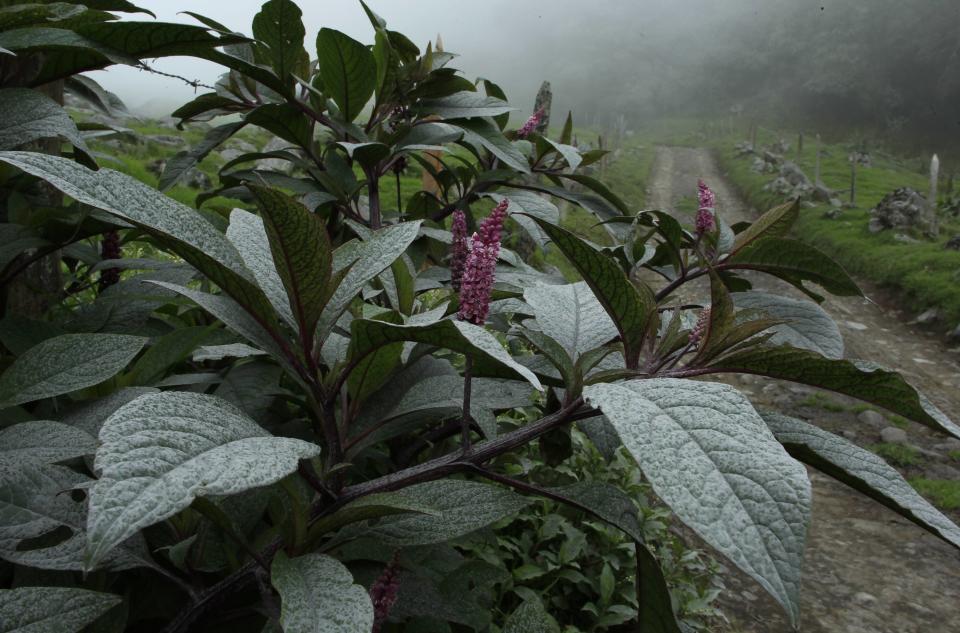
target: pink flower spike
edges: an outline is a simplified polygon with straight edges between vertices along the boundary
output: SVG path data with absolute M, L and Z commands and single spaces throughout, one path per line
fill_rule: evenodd
M 467 259 L 460 290 L 460 304 L 458 315 L 460 319 L 478 325 L 484 325 L 488 314 L 499 249 L 499 243 L 487 244 L 481 241 L 478 234 L 474 234 L 471 251 Z
M 461 209 L 458 209 L 453 212 L 452 231 L 453 237 L 450 260 L 451 283 L 454 290 L 459 292 L 467 258 L 469 253 L 467 238 L 467 227 L 465 215 Z
M 506 218 L 509 205 L 509 200 L 503 199 L 481 223 L 479 229 L 480 240 L 488 245 L 496 244 L 499 250 L 502 234 L 502 229 Z
M 710 321 L 711 313 L 711 307 L 706 307 L 700 311 L 698 319 L 689 336 L 689 343 L 692 345 L 698 345 L 706 332 Z
M 706 184 L 701 178 L 698 182 L 698 194 L 699 208 L 715 208 L 715 194 Z
M 703 207 L 698 210 L 696 218 L 696 232 L 698 236 L 711 232 L 715 229 L 715 217 L 711 208 Z
M 716 228 L 715 215 L 715 209 L 716 199 L 714 193 L 701 178 L 698 182 L 698 211 L 696 217 L 696 232 L 698 236 L 711 232 Z
M 531 116 L 528 119 L 524 124 L 517 132 L 517 138 L 526 138 L 535 131 L 538 125 L 539 125 L 544 113 L 544 109 L 540 108 Z

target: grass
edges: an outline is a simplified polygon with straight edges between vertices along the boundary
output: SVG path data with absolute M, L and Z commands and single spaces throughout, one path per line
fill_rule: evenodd
M 845 405 L 834 400 L 820 393 L 812 393 L 800 402 L 800 406 L 819 408 L 833 412 L 843 412 L 851 409 Z
M 841 218 L 833 220 L 822 218 L 823 213 L 830 208 L 826 203 L 803 209 L 794 230 L 796 236 L 826 252 L 854 275 L 894 290 L 903 301 L 919 311 L 933 307 L 940 308 L 950 325 L 960 322 L 960 252 L 943 249 L 946 240 L 960 232 L 960 223 L 952 219 L 942 219 L 941 238 L 937 241 L 924 240 L 920 235 L 911 236 L 921 241 L 914 244 L 895 240 L 893 229 L 872 234 L 868 231 L 869 211 L 888 193 L 897 187 L 910 186 L 923 193 L 928 189 L 927 176 L 920 172 L 920 164 L 873 152 L 873 167 L 858 169 L 856 207 L 843 210 Z M 752 171 L 750 157 L 735 157 L 734 144 L 738 138 L 727 135 L 713 142 L 721 165 L 749 203 L 763 210 L 780 202 L 762 188 L 774 177 L 769 174 L 758 174 Z M 828 187 L 838 190 L 849 189 L 850 167 L 846 157 L 851 147 L 841 144 L 825 144 L 820 177 Z M 808 139 L 801 156 L 792 147 L 786 158 L 797 162 L 810 177 L 814 174 L 815 144 Z M 760 146 L 774 138 L 758 138 Z M 846 202 L 849 194 L 838 194 Z
M 960 450 L 955 450 L 957 451 L 951 451 L 948 453 L 949 457 L 955 461 L 960 461 Z
M 909 478 L 909 483 L 922 495 L 932 500 L 936 505 L 945 510 L 953 510 L 960 509 L 960 481 L 948 480 L 936 480 L 919 477 Z
M 913 447 L 900 444 L 882 443 L 871 445 L 870 450 L 890 463 L 896 465 L 904 467 L 920 465 L 922 459 L 918 451 Z

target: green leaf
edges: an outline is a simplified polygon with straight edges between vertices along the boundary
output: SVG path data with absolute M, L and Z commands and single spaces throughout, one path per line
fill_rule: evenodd
M 195 348 L 206 338 L 210 335 L 212 328 L 208 326 L 194 326 L 179 328 L 170 333 L 158 338 L 138 360 L 124 378 L 125 385 L 150 385 L 162 379 L 168 370 L 187 359 Z
M 363 241 L 355 240 L 346 243 L 335 251 L 333 270 L 340 271 L 349 267 L 348 271 L 334 291 L 325 307 L 318 325 L 318 340 L 325 340 L 342 313 L 367 283 L 386 269 L 396 260 L 404 254 L 409 246 L 419 235 L 421 221 L 400 223 L 371 233 L 369 237 Z
M 494 117 L 518 110 L 501 98 L 486 96 L 474 91 L 461 91 L 443 98 L 423 100 L 416 108 L 417 112 L 423 116 L 433 115 L 445 119 L 464 119 L 484 117 Z
M 508 102 L 507 96 L 500 86 L 486 79 L 483 80 L 484 89 L 487 95 L 501 100 L 505 102 Z M 504 130 L 509 122 L 510 116 L 509 112 L 492 117 L 500 130 Z
M 401 499 L 413 504 L 420 504 L 433 510 L 436 515 L 411 514 L 384 518 L 375 525 L 364 529 L 351 528 L 351 535 L 377 539 L 391 546 L 400 547 L 438 543 L 461 537 L 514 514 L 529 504 L 529 500 L 505 488 L 482 483 L 460 480 L 438 480 L 410 486 L 394 493 Z
M 105 613 L 123 601 L 120 596 L 71 587 L 20 587 L 15 589 L 0 590 L 0 629 L 4 633 L 77 633 Z
M 207 93 L 201 95 L 174 111 L 170 116 L 181 119 L 179 126 L 192 120 L 205 121 L 227 110 L 234 110 L 245 109 L 245 106 L 234 99 L 214 93 Z
M 559 633 L 559 627 L 553 617 L 548 613 L 539 599 L 531 598 L 523 602 L 508 618 L 503 629 L 503 633 Z
M 4 36 L 13 33 L 17 39 L 15 50 L 45 51 L 45 62 L 39 74 L 31 80 L 31 85 L 36 86 L 86 71 L 100 69 L 114 63 L 131 64 L 137 60 L 171 56 L 200 56 L 215 52 L 214 47 L 246 41 L 242 36 L 232 35 L 213 36 L 206 28 L 175 23 L 124 21 L 111 21 L 80 24 L 69 31 L 63 29 L 33 28 L 7 32 Z
M 281 104 L 266 104 L 258 107 L 247 114 L 245 118 L 246 123 L 256 125 L 287 141 L 295 146 L 308 149 L 312 148 L 312 130 L 311 123 L 296 106 L 289 103 Z
M 29 249 L 34 249 L 51 245 L 49 241 L 39 236 L 35 230 L 23 225 L 3 223 L 0 227 L 0 272 L 23 252 Z
M 5 112 L 0 122 L 0 150 L 9 150 L 41 139 L 58 138 L 64 139 L 89 156 L 89 151 L 81 134 L 67 112 L 51 98 L 37 91 L 23 88 L 0 89 L 0 111 Z
M 617 337 L 617 328 L 586 282 L 580 282 L 575 284 L 559 285 L 540 284 L 524 290 L 524 300 L 533 309 L 537 323 L 543 332 L 560 343 L 572 359 L 576 360 L 584 353 L 607 343 Z
M 363 497 L 344 506 L 332 514 L 322 517 L 311 526 L 311 535 L 321 536 L 347 525 L 361 521 L 370 520 L 393 515 L 413 513 L 439 516 L 438 512 L 430 507 L 404 496 L 389 492 L 375 494 Z
M 771 327 L 768 331 L 774 334 L 768 341 L 773 345 L 786 345 L 815 352 L 832 359 L 842 359 L 844 352 L 844 342 L 839 328 L 832 318 L 817 304 L 784 296 L 758 292 L 746 292 L 732 294 L 735 305 L 740 308 L 755 311 L 782 322 Z
M 332 633 L 368 633 L 372 630 L 374 621 L 374 607 L 366 590 L 354 582 L 350 571 L 338 560 L 322 554 L 309 554 L 290 559 L 282 550 L 275 557 L 271 567 L 271 582 L 281 596 L 281 609 L 280 620 L 284 633 L 316 633 L 320 631 Z
M 633 500 L 617 487 L 607 483 L 595 481 L 582 481 L 568 486 L 547 489 L 552 493 L 561 497 L 576 506 L 581 508 L 622 531 L 634 541 L 644 542 L 643 532 L 639 520 L 639 512 Z
M 564 144 L 555 142 L 544 136 L 544 141 L 553 147 L 562 157 L 567 164 L 570 170 L 574 170 L 582 163 L 582 158 L 577 148 Z
M 802 421 L 777 413 L 770 412 L 761 414 L 778 441 L 782 443 L 791 455 L 871 498 L 954 546 L 960 549 L 960 528 L 932 506 L 893 468 L 877 455 L 846 440 Z
M 199 213 L 129 176 L 109 169 L 89 170 L 65 158 L 27 152 L 0 152 L 0 162 L 5 162 L 44 180 L 60 191 L 81 203 L 109 212 L 150 231 L 190 264 L 199 269 L 268 328 L 275 328 L 275 318 L 267 299 L 254 283 L 239 254 L 227 238 Z
M 356 452 L 367 446 L 423 426 L 431 421 L 462 412 L 464 384 L 463 377 L 456 373 L 433 375 L 425 375 L 415 365 L 406 372 L 417 371 L 417 380 L 410 388 L 400 392 L 394 391 L 394 381 L 381 391 L 371 405 L 363 410 L 355 422 L 354 434 L 362 435 L 351 448 L 351 452 Z M 486 438 L 496 437 L 496 421 L 491 412 L 530 405 L 532 392 L 525 383 L 474 377 L 471 390 L 471 414 L 480 425 Z M 493 420 L 491 428 L 483 425 L 486 420 Z
M 775 207 L 764 214 L 754 222 L 744 231 L 737 235 L 732 251 L 734 254 L 758 239 L 773 237 L 782 237 L 787 235 L 799 216 L 799 200 Z
M 568 111 L 568 113 L 560 137 L 559 142 L 563 144 L 569 145 L 572 143 L 573 135 L 573 126 L 572 111 Z
M 227 237 L 239 252 L 246 266 L 251 272 L 273 307 L 282 318 L 294 329 L 298 328 L 298 323 L 293 314 L 291 302 L 274 260 L 263 219 L 259 215 L 237 208 L 230 213 L 230 223 L 227 229 Z
M 747 400 L 733 388 L 723 384 L 671 379 L 652 379 L 625 383 L 593 385 L 584 389 L 586 399 L 605 413 L 659 496 L 680 519 L 764 587 L 784 608 L 795 625 L 799 617 L 800 572 L 811 505 L 811 492 L 805 469 L 784 451 Z
M 213 128 L 208 131 L 202 141 L 191 150 L 178 152 L 166 162 L 163 172 L 159 179 L 158 188 L 162 191 L 166 191 L 178 183 L 187 173 L 204 159 L 211 152 L 232 136 L 246 125 L 246 121 L 238 121 Z
M 735 269 L 745 269 L 758 270 L 778 277 L 792 284 L 819 302 L 823 298 L 803 285 L 803 281 L 811 281 L 818 284 L 832 294 L 842 296 L 862 296 L 862 291 L 843 269 L 825 254 L 810 245 L 796 240 L 781 238 L 763 238 L 750 243 L 725 260 L 721 266 L 724 270 Z
M 474 375 L 526 380 L 539 390 L 543 390 L 540 382 L 530 370 L 513 360 L 497 339 L 483 327 L 454 319 L 444 320 L 425 325 L 398 325 L 375 320 L 355 319 L 351 325 L 352 337 L 350 359 L 360 359 L 384 346 L 401 341 L 411 341 L 435 346 L 470 355 L 474 358 Z
M 310 340 L 330 293 L 328 287 L 332 271 L 332 250 L 325 226 L 320 216 L 312 213 L 294 199 L 278 191 L 253 185 L 247 185 L 256 200 L 262 216 L 277 272 L 283 282 L 293 314 L 299 326 L 303 340 Z
M 158 281 L 151 281 L 156 285 L 166 288 L 183 296 L 195 302 L 202 308 L 220 320 L 229 328 L 239 334 L 283 364 L 292 375 L 297 375 L 291 367 L 288 358 L 277 342 L 264 327 L 245 311 L 235 302 L 227 296 L 207 293 L 171 283 Z
M 546 198 L 532 191 L 520 189 L 501 189 L 496 193 L 487 194 L 492 199 L 498 203 L 505 199 L 509 200 L 510 217 L 519 224 L 542 248 L 548 240 L 542 230 L 532 217 L 536 217 L 556 225 L 560 224 L 560 213 L 556 205 Z
M 96 439 L 84 431 L 59 422 L 47 421 L 28 421 L 10 426 L 0 431 L 0 473 L 11 471 L 29 464 L 49 464 L 94 453 L 96 449 Z
M 651 290 L 645 285 L 634 285 L 615 261 L 592 247 L 572 233 L 560 227 L 535 218 L 541 227 L 577 269 L 615 324 L 624 344 L 628 365 L 637 358 L 646 336 L 651 317 L 656 306 L 656 301 Z
M 114 334 L 66 334 L 46 340 L 32 348 L 16 359 L 0 378 L 0 408 L 12 406 L 68 393 L 99 384 L 122 370 L 142 348 L 148 339 L 142 337 Z
M 486 119 L 480 118 L 476 119 L 461 119 L 451 120 L 450 123 L 464 132 L 463 142 L 471 145 L 478 149 L 485 148 L 505 164 L 522 173 L 529 174 L 530 170 L 527 160 L 524 156 L 503 134 L 493 123 Z
M 916 390 L 899 374 L 862 361 L 840 360 L 829 359 L 812 352 L 785 346 L 758 345 L 724 356 L 712 363 L 710 370 L 717 373 L 751 373 L 823 388 L 875 404 L 931 428 L 960 438 L 960 428 Z
M 271 63 L 277 75 L 285 81 L 292 75 L 307 80 L 309 72 L 309 56 L 304 46 L 304 41 L 306 32 L 302 20 L 302 12 L 295 2 L 288 0 L 268 0 L 254 17 L 252 27 L 254 37 L 268 46 Z
M 319 73 L 323 82 L 324 92 L 330 96 L 340 109 L 343 118 L 347 121 L 353 121 L 360 113 L 374 92 L 377 82 L 377 64 L 372 53 L 368 47 L 337 30 L 322 27 L 317 38 L 317 47 L 319 63 Z
M 639 542 L 635 542 L 635 549 L 637 561 L 637 574 L 640 585 L 640 601 L 638 617 L 638 623 L 643 633 L 681 633 L 672 605 L 671 595 L 663 573 L 658 562 L 645 545 Z
M 163 520 L 188 507 L 195 498 L 213 495 L 230 495 L 275 483 L 297 469 L 299 461 L 317 456 L 321 449 L 317 446 L 300 440 L 272 436 L 232 405 L 214 396 L 182 392 L 166 392 L 140 397 L 117 410 L 103 425 L 94 466 L 101 476 L 90 492 L 86 563 L 89 570 L 114 547 L 143 528 Z

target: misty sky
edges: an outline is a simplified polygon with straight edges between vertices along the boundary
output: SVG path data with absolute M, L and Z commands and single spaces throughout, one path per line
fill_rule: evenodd
M 404 33 L 422 48 L 440 32 L 447 50 L 462 54 L 453 64 L 472 80 L 479 76 L 487 76 L 503 84 L 511 101 L 520 107 L 530 108 L 540 80 L 563 53 L 563 42 L 553 40 L 550 34 L 565 31 L 575 21 L 568 10 L 579 4 L 568 0 L 558 2 L 494 0 L 479 2 L 462 0 L 370 0 L 369 5 L 386 20 L 390 28 Z M 108 89 L 116 93 L 134 110 L 162 114 L 191 99 L 194 90 L 182 83 L 122 66 L 90 74 Z M 178 11 L 189 10 L 206 15 L 234 29 L 249 34 L 251 21 L 263 0 L 222 0 L 198 2 L 186 0 L 140 0 L 137 4 L 154 12 L 160 20 L 194 23 L 190 16 L 178 15 Z M 372 29 L 358 2 L 354 0 L 299 1 L 307 31 L 306 49 L 315 55 L 313 42 L 317 31 L 324 26 L 338 29 L 365 43 L 373 43 Z M 222 71 L 217 65 L 187 58 L 167 58 L 149 62 L 158 69 L 213 84 Z M 618 2 L 609 0 L 591 2 L 590 17 L 615 21 Z M 142 13 L 126 19 L 152 19 Z

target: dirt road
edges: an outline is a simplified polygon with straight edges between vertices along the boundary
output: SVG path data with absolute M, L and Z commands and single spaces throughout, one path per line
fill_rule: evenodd
M 813 515 L 804 567 L 801 630 L 812 633 L 960 633 L 960 552 L 882 507 L 811 470 L 814 493 Z M 870 360 L 901 372 L 954 420 L 960 419 L 960 355 L 949 351 L 937 338 L 909 325 L 901 314 L 861 298 L 829 297 L 823 305 L 843 331 L 847 357 Z M 755 402 L 810 421 L 866 447 L 880 441 L 880 432 L 898 421 L 853 409 L 854 401 L 830 394 L 829 400 L 812 389 L 747 376 L 738 384 Z M 670 211 L 681 198 L 695 196 L 697 178 L 703 178 L 717 194 L 718 213 L 730 224 L 758 216 L 747 207 L 723 177 L 708 151 L 702 149 L 662 147 L 657 149 L 647 206 Z M 751 579 L 731 571 L 726 579 L 729 590 L 722 604 L 731 620 L 731 630 L 753 633 L 777 633 L 791 630 L 780 608 Z M 906 473 L 937 479 L 960 479 L 957 461 L 949 455 L 953 445 L 917 424 L 906 427 L 910 444 L 918 449 L 924 462 Z M 754 277 L 755 287 L 800 298 L 804 295 L 788 285 L 765 277 Z M 878 294 L 869 285 L 861 284 L 868 296 Z

